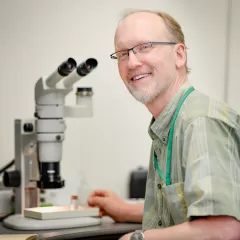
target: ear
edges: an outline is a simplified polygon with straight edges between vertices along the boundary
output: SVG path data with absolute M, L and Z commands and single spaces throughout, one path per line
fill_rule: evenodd
M 180 68 L 185 67 L 186 63 L 186 49 L 184 44 L 180 43 L 178 43 L 175 47 L 175 52 L 176 64 L 176 68 L 178 69 L 182 69 Z

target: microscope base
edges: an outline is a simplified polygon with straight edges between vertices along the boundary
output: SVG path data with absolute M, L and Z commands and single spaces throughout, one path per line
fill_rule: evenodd
M 18 214 L 7 217 L 2 224 L 6 227 L 17 230 L 43 230 L 56 229 L 73 228 L 86 227 L 91 226 L 100 225 L 101 221 L 101 219 L 100 218 L 90 217 L 86 217 L 62 219 L 40 220 L 35 219 L 27 218 L 22 215 Z

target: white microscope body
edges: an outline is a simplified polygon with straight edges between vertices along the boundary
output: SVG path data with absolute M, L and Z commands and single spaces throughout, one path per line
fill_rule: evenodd
M 38 80 L 35 86 L 35 119 L 15 119 L 15 171 L 4 173 L 3 181 L 5 186 L 14 188 L 15 196 L 14 202 L 15 214 L 20 214 L 21 218 L 13 216 L 8 217 L 4 222 L 6 226 L 18 229 L 25 229 L 30 220 L 27 220 L 26 225 L 22 226 L 19 221 L 24 222 L 23 213 L 25 208 L 34 207 L 39 207 L 39 189 L 54 189 L 64 187 L 64 180 L 61 179 L 60 172 L 60 162 L 62 158 L 62 144 L 64 140 L 64 134 L 66 127 L 64 117 L 92 117 L 92 88 L 78 88 L 78 94 L 80 99 L 77 106 L 65 106 L 65 96 L 73 90 L 73 84 L 88 74 L 97 67 L 98 63 L 96 59 L 90 58 L 78 65 L 73 58 L 69 58 L 59 66 L 52 74 L 47 77 L 43 77 Z M 36 229 L 42 229 L 37 223 Z M 33 225 L 31 222 L 31 228 L 35 224 L 33 219 Z M 96 224 L 96 221 L 91 223 Z
M 83 63 L 76 67 L 76 62 L 71 58 L 70 58 L 59 67 L 53 74 L 46 78 L 41 78 L 37 83 L 35 87 L 35 97 L 36 107 L 35 116 L 37 119 L 36 124 L 36 128 L 38 148 L 38 158 L 40 166 L 41 177 L 37 187 L 45 189 L 48 188 L 60 188 L 64 185 L 64 181 L 61 180 L 60 173 L 60 167 L 59 163 L 62 158 L 62 143 L 64 139 L 65 124 L 64 117 L 92 117 L 92 109 L 91 102 L 92 90 L 87 88 L 82 89 L 81 95 L 84 100 L 82 104 L 72 107 L 65 106 L 65 96 L 73 90 L 73 84 L 93 70 L 97 65 L 97 61 L 92 58 L 88 59 Z

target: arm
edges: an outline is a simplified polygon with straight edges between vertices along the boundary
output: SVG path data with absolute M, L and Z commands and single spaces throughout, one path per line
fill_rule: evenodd
M 148 230 L 144 232 L 145 240 L 162 240 L 160 239 L 169 240 L 240 240 L 240 222 L 234 218 L 230 217 L 207 217 L 178 225 L 171 227 L 163 229 L 154 229 Z M 122 236 L 121 240 L 129 240 L 132 233 Z
M 129 204 L 126 205 L 125 212 L 125 222 L 137 222 L 142 223 L 144 207 L 144 203 L 142 201 L 141 203 Z

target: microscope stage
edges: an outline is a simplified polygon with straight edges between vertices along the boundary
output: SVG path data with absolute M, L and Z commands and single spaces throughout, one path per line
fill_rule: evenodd
M 60 219 L 69 218 L 90 217 L 98 217 L 99 215 L 99 208 L 93 207 L 83 206 L 79 206 L 75 209 L 74 209 L 69 206 L 52 206 L 50 207 L 46 207 L 28 208 L 24 210 L 24 217 L 37 219 L 41 220 Z

